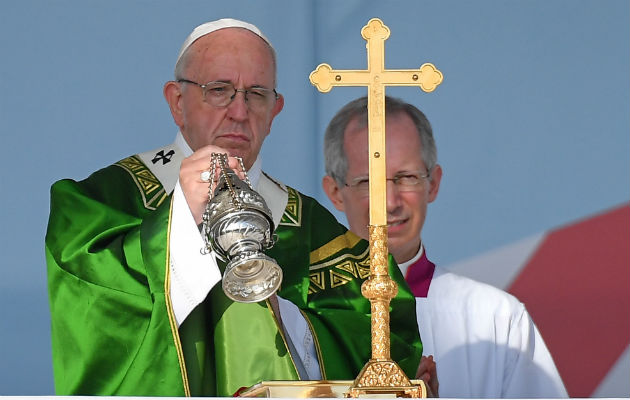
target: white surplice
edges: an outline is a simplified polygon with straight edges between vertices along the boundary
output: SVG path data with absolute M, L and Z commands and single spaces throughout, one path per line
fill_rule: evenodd
M 417 320 L 425 355 L 433 355 L 436 363 L 440 397 L 453 398 L 566 398 L 568 395 L 552 358 L 538 330 L 524 306 L 516 297 L 492 286 L 435 267 L 426 297 L 416 297 Z M 405 269 L 419 259 L 423 251 L 422 246 L 417 256 L 404 265 Z

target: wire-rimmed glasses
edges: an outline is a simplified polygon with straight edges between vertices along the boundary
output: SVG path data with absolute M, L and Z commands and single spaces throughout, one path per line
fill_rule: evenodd
M 392 178 L 386 178 L 386 181 L 392 181 L 398 191 L 403 192 L 412 192 L 420 190 L 423 187 L 424 179 L 431 177 L 429 171 L 425 169 L 426 170 L 400 172 Z M 369 195 L 369 177 L 365 176 L 352 179 L 349 183 L 345 183 L 346 186 L 354 190 L 358 193 L 365 196 Z
M 275 89 L 270 89 L 262 87 L 253 87 L 242 89 L 236 89 L 232 83 L 228 82 L 213 81 L 203 84 L 198 83 L 187 79 L 178 79 L 176 82 L 193 84 L 199 86 L 202 90 L 204 101 L 212 106 L 221 108 L 226 107 L 233 101 L 239 91 L 244 94 L 245 102 L 252 111 L 256 112 L 265 110 L 271 104 L 273 100 L 277 99 L 278 95 Z

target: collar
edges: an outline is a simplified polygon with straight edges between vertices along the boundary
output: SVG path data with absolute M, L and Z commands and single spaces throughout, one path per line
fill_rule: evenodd
M 188 157 L 192 155 L 193 151 L 192 150 L 184 138 L 181 132 L 182 131 L 178 131 L 175 139 L 175 143 L 180 149 L 183 153 L 184 157 Z
M 413 257 L 409 260 L 405 262 L 401 263 L 398 264 L 403 276 L 407 277 L 407 272 L 409 267 L 420 259 L 424 252 L 424 250 L 422 242 L 421 241 L 419 249 L 415 256 Z
M 401 269 L 410 288 L 415 297 L 427 297 L 432 279 L 435 269 L 435 264 L 428 260 L 422 242 L 420 248 L 420 249 L 414 258 L 407 262 L 401 264 Z

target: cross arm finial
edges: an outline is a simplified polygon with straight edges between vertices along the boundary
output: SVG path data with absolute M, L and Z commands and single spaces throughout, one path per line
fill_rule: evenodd
M 321 63 L 309 76 L 310 82 L 317 87 L 318 90 L 323 93 L 326 93 L 330 91 L 334 85 L 333 71 L 330 65 L 326 63 Z
M 361 33 L 362 37 L 367 41 L 369 41 L 372 39 L 383 41 L 389 38 L 390 34 L 390 30 L 379 18 L 373 18 L 362 28 Z

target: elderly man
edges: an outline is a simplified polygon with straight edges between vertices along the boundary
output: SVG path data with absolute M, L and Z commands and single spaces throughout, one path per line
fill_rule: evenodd
M 386 146 L 388 242 L 390 250 L 416 297 L 418 325 L 426 354 L 432 354 L 436 363 L 441 396 L 458 398 L 568 397 L 551 357 L 538 331 L 522 303 L 509 294 L 490 286 L 442 270 L 428 260 L 421 238 L 421 231 L 426 217 L 428 204 L 436 199 L 442 177 L 431 127 L 424 114 L 414 106 L 394 98 L 386 97 Z M 367 98 L 360 98 L 344 106 L 332 119 L 325 133 L 325 158 L 327 175 L 323 179 L 323 188 L 336 208 L 346 214 L 351 230 L 364 238 L 368 237 L 369 207 Z
M 275 117 L 282 110 L 284 99 L 276 90 L 276 61 L 273 47 L 257 27 L 241 21 L 225 19 L 200 25 L 185 40 L 176 63 L 175 80 L 165 83 L 164 95 L 179 131 L 173 144 L 126 158 L 92 174 L 84 181 L 61 180 L 51 188 L 51 211 L 46 239 L 55 383 L 57 394 L 160 396 L 230 396 L 238 390 L 264 380 L 329 379 L 354 379 L 370 356 L 370 303 L 360 295 L 360 285 L 367 275 L 368 245 L 336 222 L 330 213 L 312 199 L 266 175 L 261 169 L 260 149 Z M 239 156 L 254 188 L 263 196 L 272 213 L 278 242 L 266 253 L 280 264 L 284 274 L 280 294 L 258 304 L 230 302 L 221 289 L 221 272 L 213 253 L 201 254 L 204 243 L 198 229 L 208 198 L 211 154 L 228 153 L 231 168 L 240 170 Z M 415 307 L 412 294 L 404 288 L 392 302 L 392 358 L 411 376 L 420 363 L 422 348 L 414 319 Z M 394 276 L 404 287 L 404 279 L 392 263 Z M 425 370 L 431 371 L 431 363 L 425 360 Z

